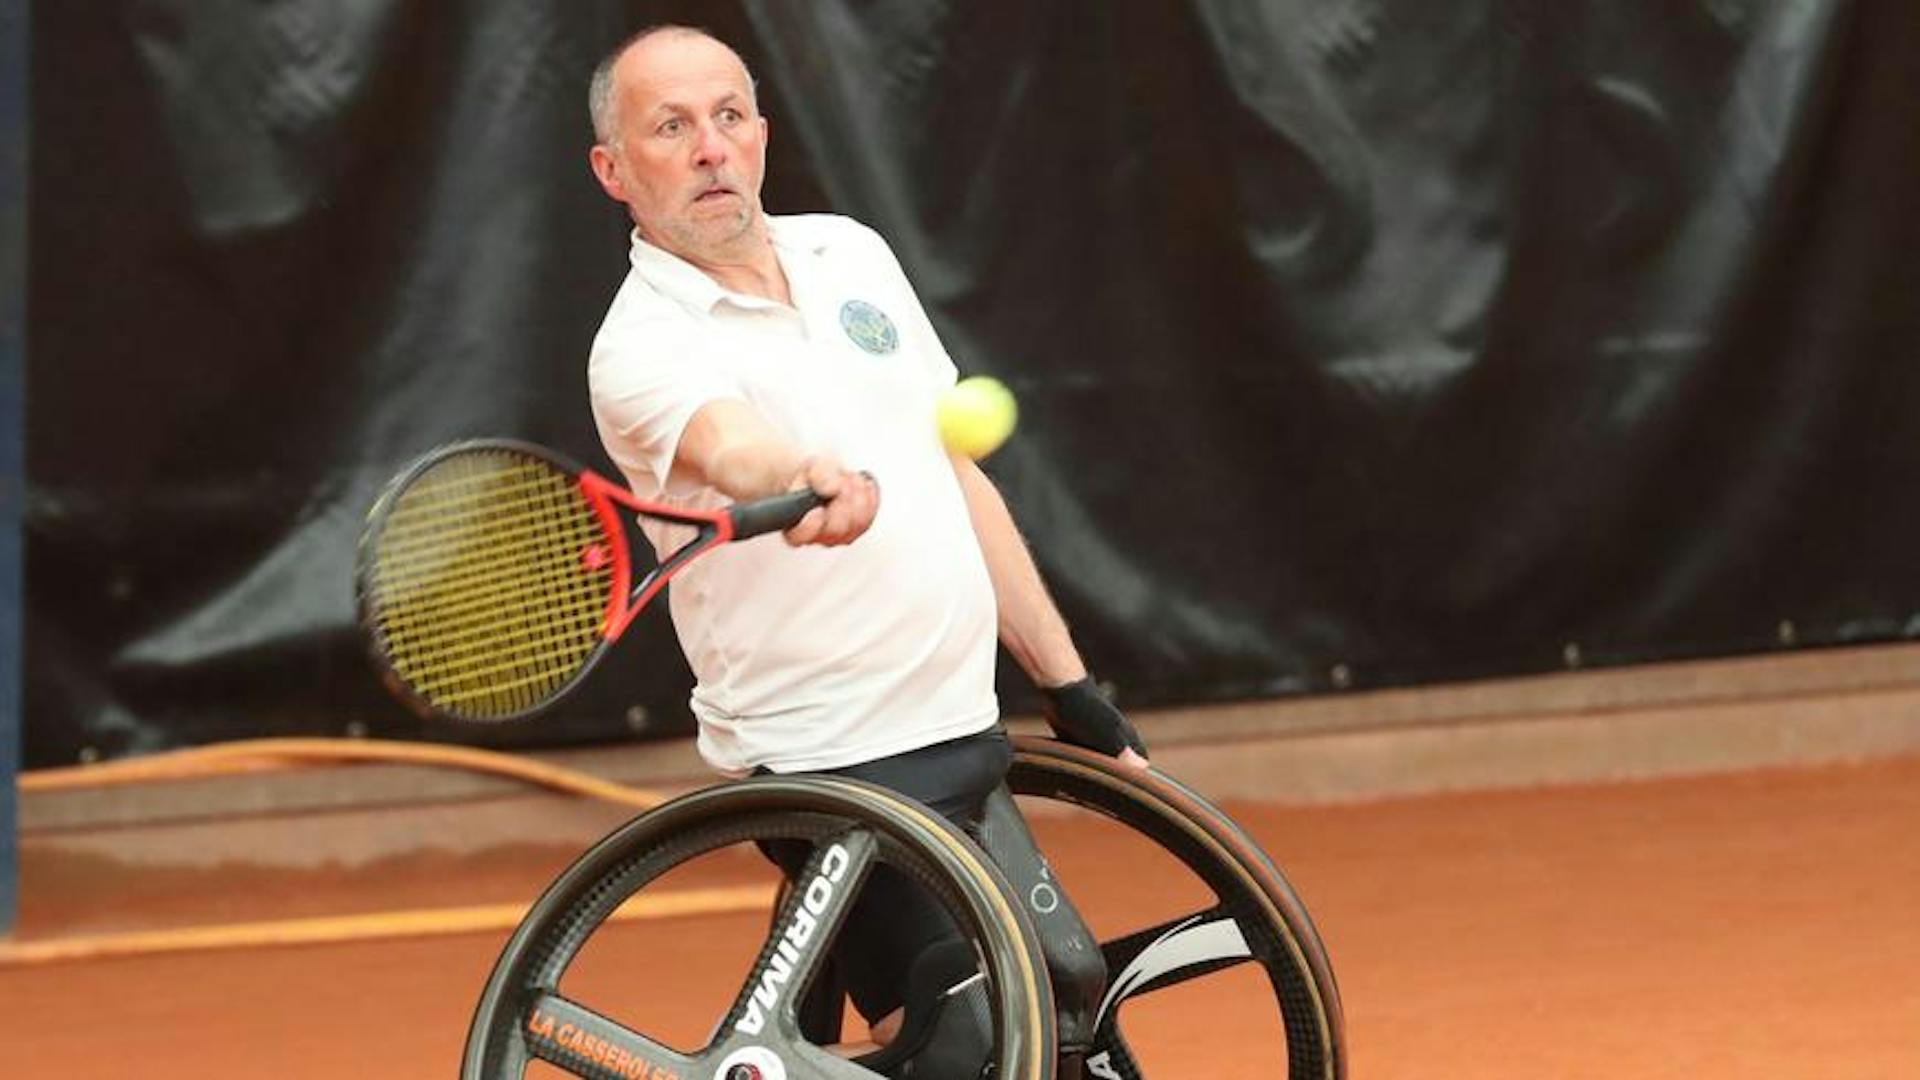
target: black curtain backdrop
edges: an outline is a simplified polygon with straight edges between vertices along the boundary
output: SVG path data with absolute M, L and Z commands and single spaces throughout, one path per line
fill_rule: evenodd
M 503 728 L 456 730 L 415 721 L 376 687 L 354 620 L 349 570 L 364 509 L 406 458 L 456 436 L 517 435 L 602 464 L 586 407 L 586 348 L 625 269 L 624 220 L 587 173 L 584 82 L 598 57 L 637 26 L 692 21 L 734 42 L 755 70 L 773 134 L 767 202 L 774 212 L 840 211 L 891 239 L 963 370 L 1001 375 L 1022 399 L 1023 429 L 991 462 L 1093 664 L 1133 706 L 1295 694 L 1911 636 L 1920 606 L 1920 367 L 1920 14 L 1911 0 L 1012 0 L 639 3 L 527 0 L 127 0 L 36 5 L 32 43 L 25 760 L 37 766 L 257 735 L 358 733 L 527 747 L 686 731 L 688 678 L 663 611 L 652 613 L 559 714 Z M 1033 700 L 1003 664 L 1009 706 Z

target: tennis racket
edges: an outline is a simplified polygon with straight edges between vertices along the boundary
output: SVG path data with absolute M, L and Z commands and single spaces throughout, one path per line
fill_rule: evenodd
M 674 508 L 639 499 L 626 488 L 541 447 L 511 440 L 473 440 L 446 445 L 428 453 L 395 476 L 370 511 L 358 550 L 355 584 L 359 613 L 384 679 L 396 696 L 425 716 L 472 721 L 502 721 L 526 717 L 552 704 L 578 685 L 638 615 L 680 569 L 722 544 L 788 528 L 824 500 L 807 490 L 711 511 Z M 636 569 L 618 507 L 694 529 L 695 536 L 633 582 Z

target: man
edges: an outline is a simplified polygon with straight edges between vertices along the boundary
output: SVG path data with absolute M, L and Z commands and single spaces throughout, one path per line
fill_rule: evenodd
M 833 216 L 768 217 L 760 203 L 769 128 L 744 63 L 730 48 L 698 29 L 665 25 L 637 34 L 602 62 L 590 88 L 593 175 L 635 222 L 629 272 L 595 341 L 589 369 L 594 414 L 605 448 L 638 494 L 683 505 L 714 506 L 810 487 L 827 501 L 785 534 L 790 548 L 750 543 L 720 550 L 681 573 L 670 594 L 675 627 L 698 682 L 692 699 L 703 757 L 723 773 L 822 771 L 872 780 L 921 800 L 978 835 L 984 803 L 1003 781 L 1009 755 L 993 689 L 996 637 L 1046 695 L 1057 732 L 1145 769 L 1144 747 L 1129 724 L 1095 689 L 998 491 L 973 461 L 940 448 L 932 419 L 936 398 L 957 373 L 895 258 L 877 233 Z M 889 897 L 885 917 L 846 933 L 849 992 L 883 1045 L 906 1031 L 934 1043 L 943 991 L 971 972 L 952 969 L 954 929 L 941 912 L 905 917 L 906 899 Z

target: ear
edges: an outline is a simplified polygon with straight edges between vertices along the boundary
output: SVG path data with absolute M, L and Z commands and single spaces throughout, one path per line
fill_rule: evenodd
M 611 199 L 624 204 L 629 201 L 624 183 L 621 178 L 618 161 L 610 148 L 603 144 L 596 144 L 590 149 L 589 156 L 590 168 L 603 189 Z

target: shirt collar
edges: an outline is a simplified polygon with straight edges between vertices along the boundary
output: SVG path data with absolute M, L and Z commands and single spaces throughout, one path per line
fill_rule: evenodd
M 630 234 L 630 265 L 652 286 L 666 296 L 694 310 L 710 313 L 722 300 L 741 307 L 766 307 L 767 301 L 728 290 L 703 271 L 681 258 L 644 240 L 636 227 Z M 770 239 L 791 282 L 798 260 L 794 256 L 816 256 L 826 251 L 826 243 L 792 237 L 779 219 L 771 217 L 767 219 Z
M 692 309 L 705 312 L 731 294 L 706 274 L 683 259 L 647 242 L 636 227 L 630 234 L 630 263 L 635 271 L 659 292 Z

